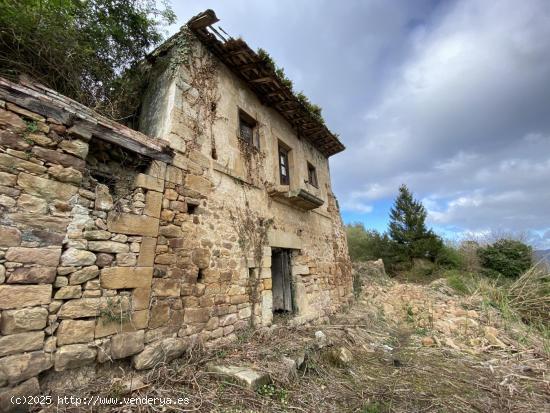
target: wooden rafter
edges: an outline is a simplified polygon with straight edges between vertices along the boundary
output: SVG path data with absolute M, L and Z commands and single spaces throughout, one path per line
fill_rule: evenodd
M 211 25 L 219 21 L 215 14 L 212 10 L 208 10 L 192 18 L 188 23 L 188 26 L 201 42 L 215 54 L 226 66 L 247 83 L 251 90 L 255 92 L 262 103 L 273 107 L 294 127 L 300 131 L 300 135 L 309 141 L 327 157 L 342 151 L 346 148 L 332 132 L 321 122 L 313 117 L 307 109 L 287 86 L 281 83 L 273 68 L 269 67 L 242 39 L 234 39 L 225 33 L 230 39 L 223 41 L 224 37 L 219 38 L 208 31 Z

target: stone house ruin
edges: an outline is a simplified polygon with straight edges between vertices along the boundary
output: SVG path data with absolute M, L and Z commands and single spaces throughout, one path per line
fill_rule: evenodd
M 146 369 L 182 354 L 195 341 L 211 343 L 234 339 L 240 329 L 268 327 L 279 313 L 287 314 L 294 324 L 322 320 L 352 299 L 351 267 L 339 210 L 331 188 L 328 157 L 345 149 L 334 134 L 304 106 L 274 72 L 243 40 L 223 37 L 213 25 L 218 18 L 209 10 L 193 18 L 183 29 L 150 55 L 148 65 L 149 86 L 144 93 L 138 131 L 122 126 L 47 88 L 28 81 L 15 84 L 0 78 L 0 410 L 7 410 L 10 396 L 39 392 L 38 376 L 131 357 L 135 369 Z

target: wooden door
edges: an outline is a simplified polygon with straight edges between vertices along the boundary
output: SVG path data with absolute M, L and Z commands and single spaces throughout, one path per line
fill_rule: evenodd
M 273 311 L 285 311 L 292 312 L 292 296 L 290 262 L 290 251 L 281 249 L 273 252 L 272 257 L 272 282 L 273 304 Z

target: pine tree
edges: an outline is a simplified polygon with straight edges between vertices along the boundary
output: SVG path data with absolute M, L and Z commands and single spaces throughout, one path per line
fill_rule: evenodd
M 427 229 L 425 222 L 427 215 L 426 209 L 419 200 L 414 199 L 413 195 L 409 190 L 406 185 L 401 185 L 399 189 L 399 194 L 395 201 L 393 206 L 390 211 L 389 234 L 391 238 L 397 245 L 402 255 L 409 261 L 413 258 L 427 258 L 434 259 L 441 245 L 441 241 L 432 231 Z

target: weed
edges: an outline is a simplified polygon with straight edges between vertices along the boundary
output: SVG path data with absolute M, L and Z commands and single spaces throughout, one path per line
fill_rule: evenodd
M 369 402 L 362 408 L 361 413 L 384 413 L 389 411 L 387 407 L 384 403 L 374 402 Z
M 406 309 L 407 317 L 407 321 L 410 323 L 414 323 L 415 320 L 414 315 L 413 309 L 411 305 L 409 304 L 408 303 Z
M 38 125 L 36 121 L 32 120 L 25 120 L 26 128 L 26 134 L 28 134 L 36 132 L 38 129 Z
M 288 394 L 286 389 L 278 387 L 273 384 L 265 384 L 258 387 L 257 392 L 259 395 L 273 399 L 283 404 L 287 404 Z
M 456 271 L 450 271 L 447 277 L 447 281 L 448 285 L 452 288 L 458 293 L 462 295 L 465 295 L 469 293 L 469 289 L 464 279 L 464 275 Z
M 118 299 L 108 298 L 106 306 L 100 310 L 100 317 L 108 322 L 112 322 L 123 323 L 130 320 L 132 312 L 130 308 L 126 308 L 122 303 L 122 301 L 119 296 Z

